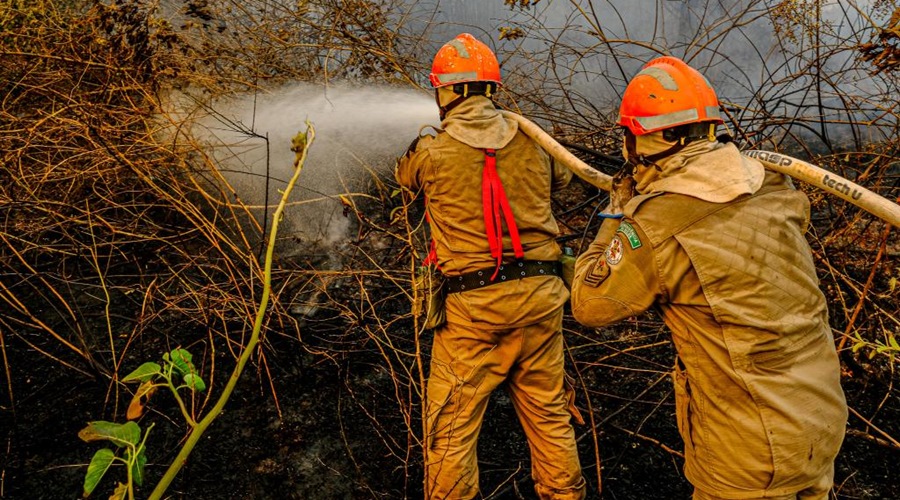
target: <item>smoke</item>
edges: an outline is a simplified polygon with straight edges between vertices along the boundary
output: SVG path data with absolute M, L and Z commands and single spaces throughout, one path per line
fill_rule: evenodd
M 292 173 L 294 154 L 291 150 L 291 138 L 307 128 L 307 120 L 315 130 L 315 138 L 284 218 L 279 226 L 280 254 L 285 255 L 325 250 L 346 240 L 352 221 L 344 215 L 338 196 L 357 193 L 372 176 L 388 176 L 398 157 L 403 154 L 423 125 L 439 125 L 436 103 L 428 93 L 411 89 L 372 85 L 357 87 L 348 85 L 327 87 L 304 83 L 287 86 L 267 95 L 242 95 L 213 104 L 216 111 L 201 121 L 201 133 L 209 144 L 213 157 L 245 203 L 260 207 L 256 212 L 260 223 L 270 216 L 281 197 L 280 191 Z
M 601 2 L 465 2 L 458 0 L 429 0 L 412 2 L 428 25 L 427 34 L 437 45 L 466 30 L 488 44 L 499 56 L 506 89 L 534 96 L 538 110 L 570 113 L 573 120 L 583 117 L 586 126 L 614 118 L 625 87 L 644 63 L 665 53 L 685 59 L 711 82 L 720 100 L 736 111 L 734 118 L 749 135 L 781 144 L 782 138 L 802 138 L 810 148 L 857 147 L 856 140 L 884 140 L 896 133 L 896 118 L 885 112 L 896 101 L 892 76 L 870 76 L 871 66 L 860 62 L 858 45 L 878 36 L 882 26 L 889 26 L 891 10 L 869 0 L 850 2 L 770 2 L 762 0 L 686 0 L 655 2 L 612 0 Z M 497 33 L 505 28 L 520 28 L 525 36 L 500 38 Z M 412 33 L 425 32 L 427 27 L 411 24 Z M 525 98 L 520 104 L 527 115 L 531 111 Z

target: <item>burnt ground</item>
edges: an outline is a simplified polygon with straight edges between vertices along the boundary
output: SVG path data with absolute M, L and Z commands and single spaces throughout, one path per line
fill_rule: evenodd
M 261 371 L 247 373 L 222 416 L 214 423 L 169 491 L 170 498 L 213 499 L 295 499 L 420 498 L 421 469 L 416 447 L 406 456 L 397 456 L 408 438 L 389 378 L 371 354 L 341 359 L 312 354 L 296 341 L 282 339 L 269 346 L 268 364 L 272 385 Z M 599 346 L 582 338 L 577 325 L 568 319 L 569 347 L 591 396 L 597 435 L 587 426 L 578 427 L 580 453 L 593 498 L 618 499 L 688 499 L 691 489 L 681 475 L 680 441 L 675 428 L 671 387 L 663 372 L 673 354 L 663 328 L 656 322 L 630 323 L 618 331 L 600 332 L 611 340 Z M 98 446 L 79 441 L 77 432 L 86 422 L 108 413 L 107 383 L 75 376 L 39 355 L 13 342 L 5 347 L 11 368 L 28 364 L 30 377 L 13 381 L 17 397 L 14 411 L 3 408 L 3 499 L 78 499 L 87 461 Z M 483 491 L 499 499 L 534 498 L 528 471 L 528 449 L 510 403 L 503 393 L 496 393 L 489 408 L 479 446 Z M 850 429 L 836 466 L 840 499 L 900 499 L 900 484 L 896 469 L 900 453 L 869 438 L 863 423 L 851 416 Z M 158 397 L 155 429 L 149 441 L 148 477 L 151 486 L 172 459 L 182 434 L 175 422 L 158 416 L 174 414 L 175 407 Z M 852 407 L 862 411 L 882 402 L 886 388 L 882 382 L 855 377 L 844 384 Z M 882 403 L 882 421 L 896 422 L 900 407 L 895 395 Z M 604 493 L 598 496 L 594 440 L 598 440 Z M 578 398 L 584 414 L 589 415 L 583 391 Z M 137 498 L 146 498 L 150 488 L 139 489 Z
M 397 370 L 400 364 L 378 353 L 366 321 L 349 320 L 344 309 L 325 305 L 299 325 L 300 337 L 287 333 L 266 338 L 264 365 L 255 357 L 226 408 L 201 441 L 167 494 L 170 499 L 382 499 L 421 498 L 421 458 L 414 439 L 421 431 L 413 379 Z M 584 329 L 567 316 L 565 324 L 571 372 L 579 377 L 578 402 L 585 416 L 593 416 L 593 425 L 577 427 L 580 453 L 591 499 L 688 499 L 692 490 L 681 474 L 681 442 L 676 430 L 671 384 L 667 375 L 675 355 L 665 328 L 653 314 L 599 331 Z M 0 391 L 0 435 L 3 439 L 0 455 L 0 497 L 14 499 L 79 499 L 87 463 L 99 445 L 80 441 L 76 434 L 89 420 L 122 418 L 127 392 L 110 390 L 110 379 L 97 373 L 80 373 L 65 367 L 49 355 L 36 352 L 17 337 L 4 334 L 4 390 Z M 894 389 L 898 376 L 890 366 L 877 365 L 846 351 L 844 385 L 851 408 L 877 425 L 878 430 L 851 414 L 846 440 L 836 463 L 836 490 L 840 499 L 900 499 L 900 452 L 883 437 L 900 435 L 900 401 Z M 479 444 L 483 493 L 494 499 L 534 499 L 529 473 L 528 449 L 508 397 L 500 391 L 492 399 Z M 176 453 L 184 432 L 171 397 L 156 396 L 142 423 L 156 422 L 148 441 L 147 481 L 136 497 L 145 499 Z M 166 350 L 161 341 L 148 340 L 135 348 L 134 357 L 150 359 Z M 401 347 L 409 347 L 409 322 L 396 321 L 388 334 Z M 398 304 L 387 301 L 378 306 L 386 318 L 400 314 Z M 220 374 L 231 358 L 221 345 L 216 352 Z M 107 478 L 92 498 L 106 498 L 113 488 Z M 159 326 L 173 333 L 184 327 L 175 324 Z M 598 493 L 598 456 L 603 488 Z M 427 354 L 430 335 L 421 338 Z

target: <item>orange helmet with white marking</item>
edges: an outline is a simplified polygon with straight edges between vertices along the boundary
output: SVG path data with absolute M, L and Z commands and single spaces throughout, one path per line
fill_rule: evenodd
M 499 63 L 493 51 L 485 44 L 468 33 L 462 33 L 442 46 L 435 56 L 429 78 L 433 87 L 438 88 L 460 83 L 479 82 L 491 82 L 499 86 L 501 82 Z
M 617 124 L 627 128 L 633 135 L 638 136 L 686 124 L 707 122 L 719 124 L 723 123 L 719 110 L 719 103 L 715 92 L 706 78 L 699 72 L 677 57 L 663 56 L 646 63 L 639 73 L 627 85 L 620 108 Z

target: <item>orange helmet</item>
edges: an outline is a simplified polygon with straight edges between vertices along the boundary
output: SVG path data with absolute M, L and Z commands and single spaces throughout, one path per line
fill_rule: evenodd
M 435 56 L 429 78 L 434 88 L 438 88 L 459 83 L 482 81 L 495 83 L 499 86 L 501 82 L 499 63 L 493 51 L 486 45 L 467 33 L 462 33 L 442 46 Z
M 625 90 L 619 112 L 617 124 L 626 127 L 636 136 L 686 124 L 704 122 L 723 123 L 719 110 L 718 99 L 712 87 L 703 75 L 680 59 L 669 56 L 657 58 L 645 64 L 640 72 L 630 81 Z

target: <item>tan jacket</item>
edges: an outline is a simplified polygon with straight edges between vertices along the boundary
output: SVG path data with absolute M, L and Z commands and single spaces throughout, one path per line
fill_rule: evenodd
M 791 494 L 809 486 L 831 466 L 843 439 L 847 413 L 825 299 L 819 288 L 813 261 L 804 235 L 808 221 L 809 202 L 783 175 L 767 172 L 761 189 L 726 203 L 712 203 L 681 194 L 659 193 L 634 197 L 626 208 L 623 222 L 605 221 L 592 246 L 578 259 L 572 293 L 573 313 L 577 320 L 589 326 L 605 326 L 658 305 L 671 332 L 680 361 L 674 372 L 678 425 L 685 444 L 685 474 L 695 487 L 724 498 L 752 498 Z
M 486 147 L 496 149 L 497 170 L 513 211 L 527 259 L 556 260 L 561 253 L 555 239 L 559 230 L 550 208 L 551 191 L 565 186 L 573 176 L 568 169 L 553 164 L 547 154 L 532 140 L 518 129 L 515 121 L 504 118 L 487 98 L 476 95 L 464 101 L 448 115 L 437 135 L 421 137 L 399 161 L 394 175 L 400 184 L 415 193 L 423 193 L 427 202 L 426 208 L 431 220 L 430 229 L 436 245 L 439 266 L 444 275 L 453 276 L 494 266 L 485 229 L 482 204 L 482 172 Z M 555 277 L 532 277 L 460 293 L 450 294 L 446 303 L 449 322 L 499 328 L 532 324 L 544 320 L 565 303 L 569 295 L 562 281 Z M 509 234 L 504 225 L 504 260 L 511 263 L 514 259 Z

